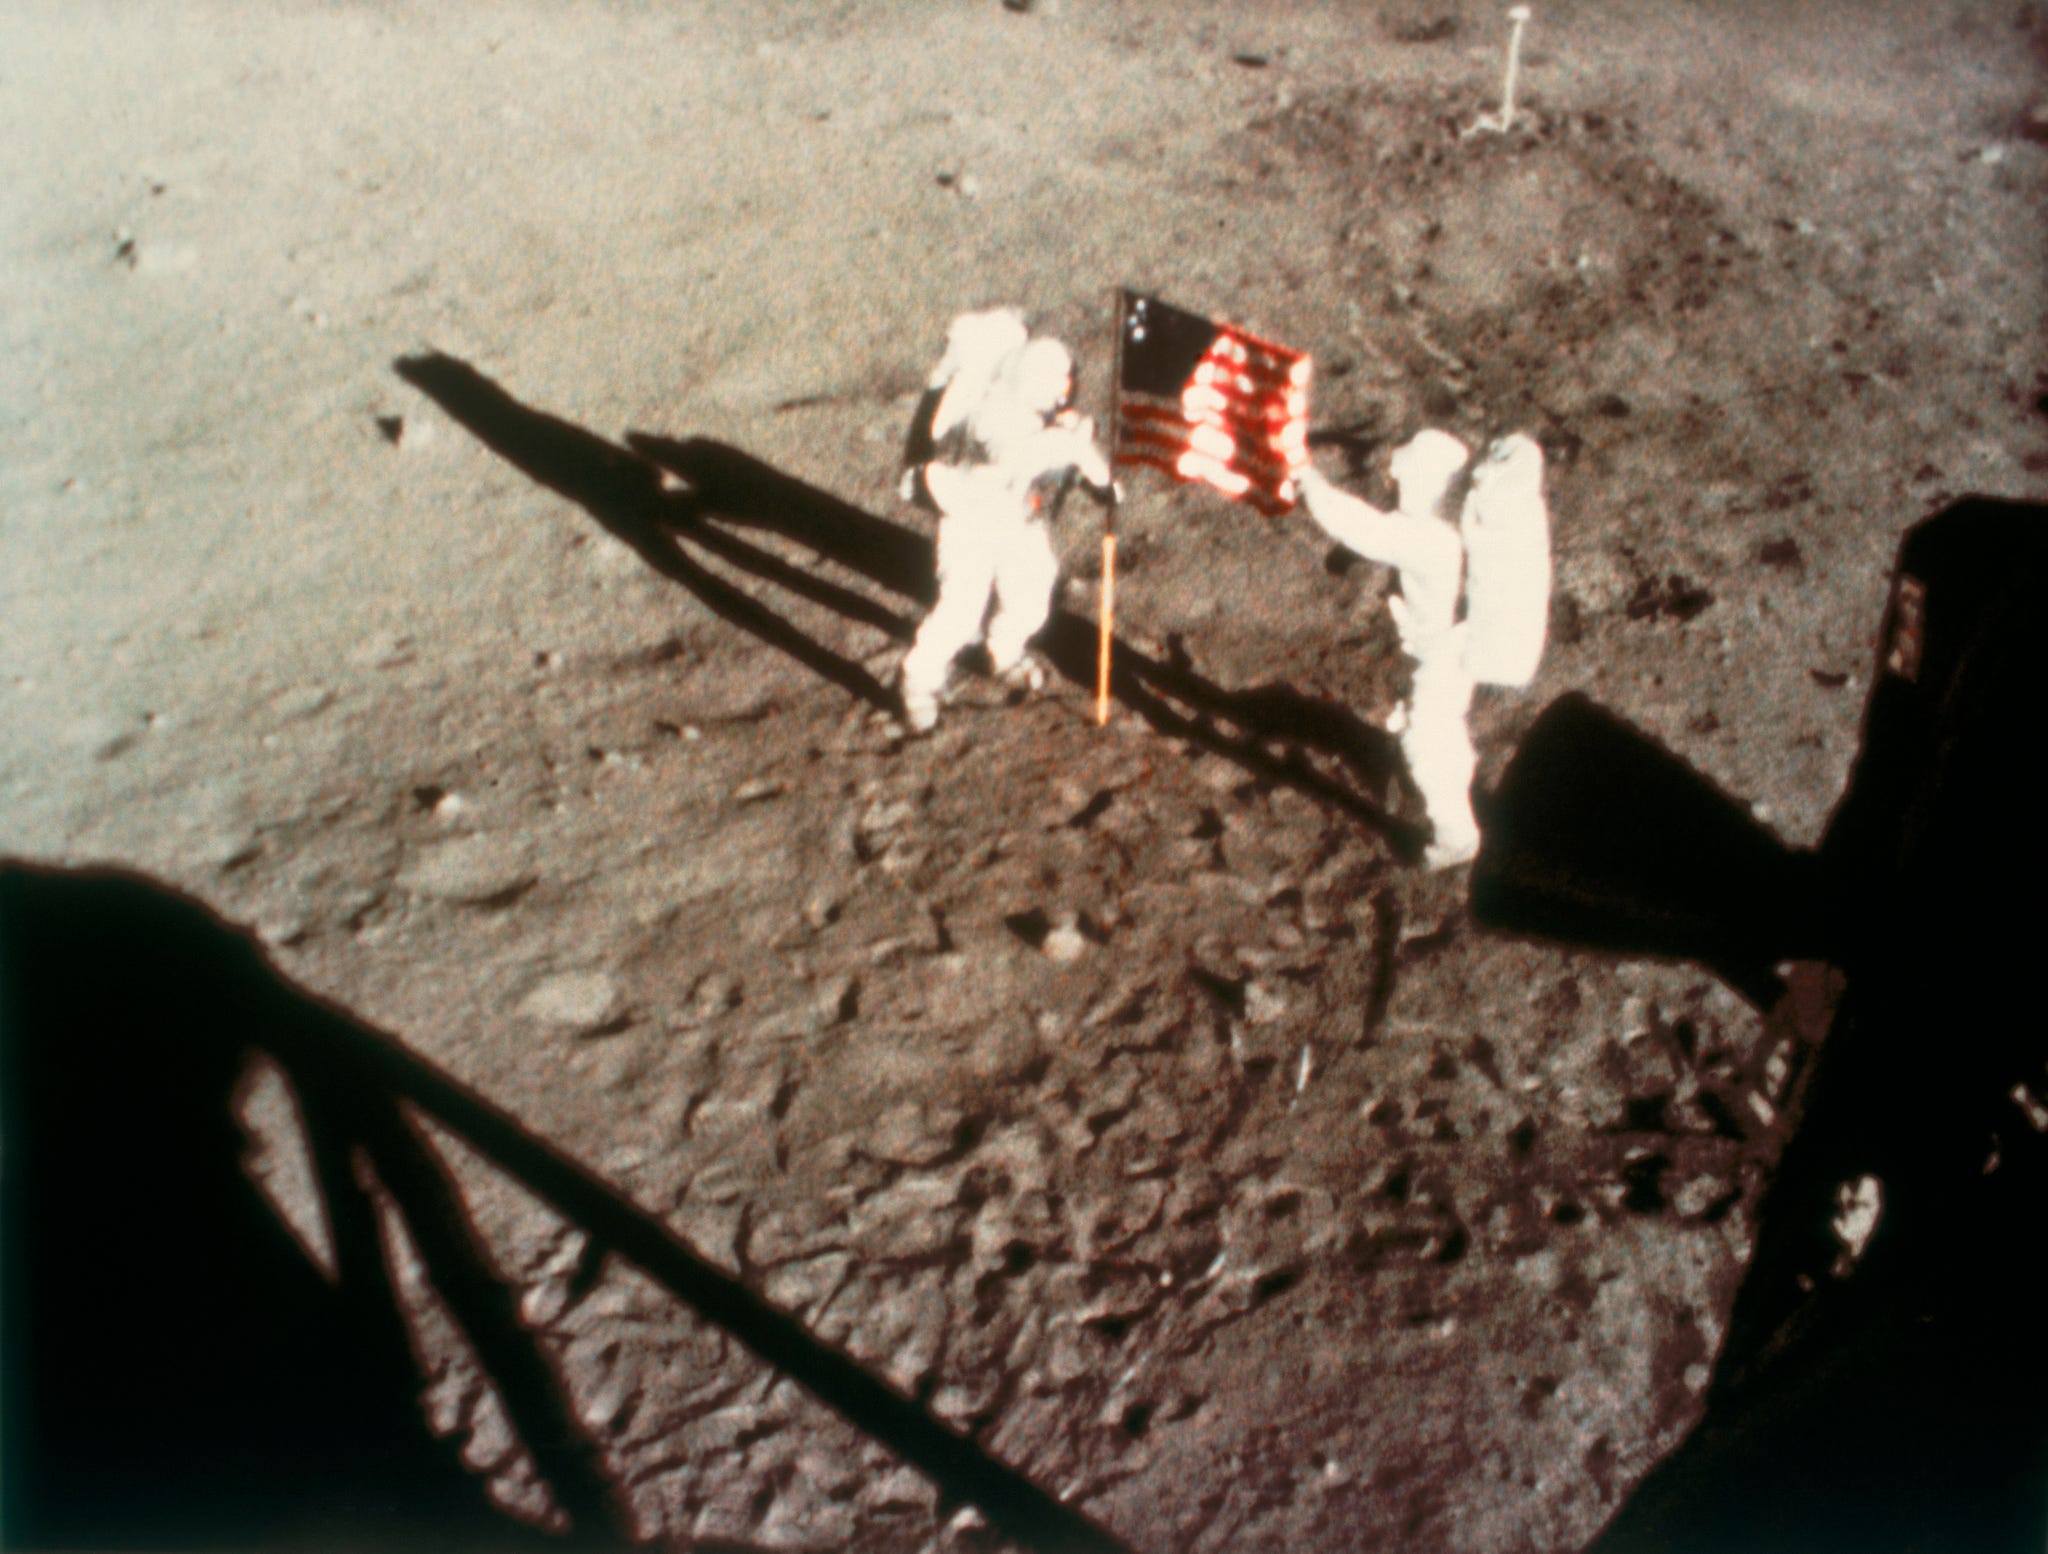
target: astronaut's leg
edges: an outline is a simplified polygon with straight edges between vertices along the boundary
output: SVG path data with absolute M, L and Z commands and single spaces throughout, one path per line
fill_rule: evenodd
M 900 685 L 906 721 L 913 730 L 924 732 L 936 725 L 939 698 L 957 653 L 980 637 L 994 576 L 995 555 L 985 514 L 970 511 L 941 514 L 936 541 L 937 598 L 902 663 Z
M 1480 835 L 1469 797 L 1477 760 L 1467 721 L 1474 683 L 1464 664 L 1462 633 L 1453 632 L 1438 640 L 1418 662 L 1406 720 L 1399 734 L 1400 747 L 1433 829 L 1423 860 L 1428 868 L 1441 869 L 1468 861 L 1478 852 Z
M 1058 558 L 1048 524 L 1028 516 L 1004 524 L 995 558 L 994 579 L 996 610 L 989 627 L 988 648 L 998 676 L 1029 675 L 1034 686 L 1042 681 L 1042 674 L 1024 658 L 1029 643 L 1049 617 L 1058 576 Z

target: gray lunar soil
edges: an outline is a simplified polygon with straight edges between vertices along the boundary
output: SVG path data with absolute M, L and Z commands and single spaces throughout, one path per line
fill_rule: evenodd
M 1099 586 L 1099 508 L 1069 501 L 1051 688 L 1022 700 L 966 667 L 935 737 L 903 741 L 878 706 L 929 582 L 877 561 L 876 534 L 932 532 L 894 493 L 903 430 L 954 313 L 1014 303 L 1082 357 L 1081 407 L 1106 416 L 1114 288 L 1127 283 L 1313 353 L 1323 468 L 1383 501 L 1385 453 L 1417 427 L 1535 434 L 1547 451 L 1557 570 L 1550 647 L 1535 687 L 1476 705 L 1482 789 L 1551 696 L 1579 688 L 1655 735 L 1798 844 L 1816 839 L 1849 770 L 1896 538 L 1950 495 L 2048 489 L 2048 8 L 2034 1 L 1538 0 L 1511 134 L 1461 133 L 1497 102 L 1505 16 L 1479 0 L 818 3 L 17 3 L 0 14 L 0 854 L 145 870 L 253 929 L 288 976 L 392 1034 L 607 1180 L 680 1238 L 1139 1551 L 1575 1550 L 1695 1420 L 1781 1134 L 1776 1029 L 1702 970 L 1498 937 L 1470 922 L 1462 878 L 1413 865 L 1417 808 L 1375 732 L 1404 675 L 1377 568 L 1336 555 L 1313 527 L 1131 471 L 1116 596 L 1119 640 L 1158 672 L 1098 730 L 1086 679 Z M 919 1476 L 622 1263 L 587 1268 L 581 1233 L 455 1139 L 441 1138 L 483 1234 L 646 1539 L 881 1553 L 989 1544 Z M 551 1498 L 428 1290 L 414 1285 L 425 1417 L 512 1511 L 545 1521 Z M 556 479 L 525 469 L 398 370 L 430 358 L 577 434 Z M 666 447 L 674 531 L 631 543 L 613 501 L 575 480 L 633 433 Z M 714 498 L 719 450 L 757 461 L 792 512 L 841 514 L 844 543 Z M 287 1210 L 302 1216 L 273 1073 L 248 1104 Z

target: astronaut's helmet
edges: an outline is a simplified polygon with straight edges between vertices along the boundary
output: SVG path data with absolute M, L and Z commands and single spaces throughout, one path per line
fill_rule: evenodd
M 1393 452 L 1389 465 L 1389 475 L 1400 491 L 1401 505 L 1409 510 L 1440 505 L 1471 457 L 1469 447 L 1456 437 L 1436 429 L 1425 429 Z
M 1006 374 L 1008 387 L 1020 407 L 1049 418 L 1068 407 L 1072 402 L 1074 365 L 1071 353 L 1062 343 L 1051 339 L 1033 339 L 1012 355 Z

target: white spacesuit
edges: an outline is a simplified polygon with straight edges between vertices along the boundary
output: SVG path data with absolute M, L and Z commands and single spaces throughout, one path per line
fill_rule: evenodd
M 902 664 L 900 685 L 906 724 L 920 733 L 936 725 L 940 693 L 957 653 L 983 636 L 997 674 L 1037 681 L 1036 667 L 1026 660 L 1026 645 L 1047 620 L 1058 575 L 1057 555 L 1040 484 L 1073 470 L 1102 491 L 1111 489 L 1111 470 L 1093 440 L 1093 423 L 1068 409 L 1073 369 L 1070 353 L 1057 340 L 1028 338 L 1020 315 L 1009 309 L 964 315 L 949 330 L 947 350 L 927 387 L 940 392 L 930 432 L 938 456 L 905 476 L 906 495 L 920 477 L 939 515 L 936 548 L 938 597 Z
M 1477 683 L 1522 688 L 1533 679 L 1544 648 L 1553 575 L 1547 507 L 1543 492 L 1544 457 L 1538 443 L 1519 432 L 1494 442 L 1473 469 L 1459 524 L 1466 557 L 1466 661 Z
M 1454 527 L 1450 508 L 1470 454 L 1462 441 L 1428 429 L 1394 452 L 1389 471 L 1398 488 L 1397 511 L 1387 514 L 1336 488 L 1310 466 L 1296 474 L 1304 506 L 1326 532 L 1353 551 L 1398 570 L 1402 594 L 1387 601 L 1404 648 L 1416 662 L 1410 695 L 1389 720 L 1433 828 L 1424 861 L 1432 870 L 1466 862 L 1478 851 L 1479 833 L 1469 798 L 1477 758 L 1466 721 L 1475 684 L 1524 685 L 1532 678 L 1543 648 L 1551 580 L 1548 518 L 1541 487 L 1542 457 L 1538 444 L 1520 433 L 1494 443 L 1473 470 L 1460 518 Z M 1466 607 L 1462 621 L 1456 614 L 1462 580 Z

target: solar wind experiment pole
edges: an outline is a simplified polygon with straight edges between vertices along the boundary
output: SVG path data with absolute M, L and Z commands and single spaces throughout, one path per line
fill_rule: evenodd
M 1516 116 L 1515 98 L 1523 33 L 1532 15 L 1532 8 L 1526 4 L 1515 4 L 1506 13 L 1511 26 L 1506 52 L 1500 114 L 1496 116 L 1481 113 L 1478 121 L 1461 133 L 1466 136 L 1487 132 L 1507 133 L 1512 130 Z

